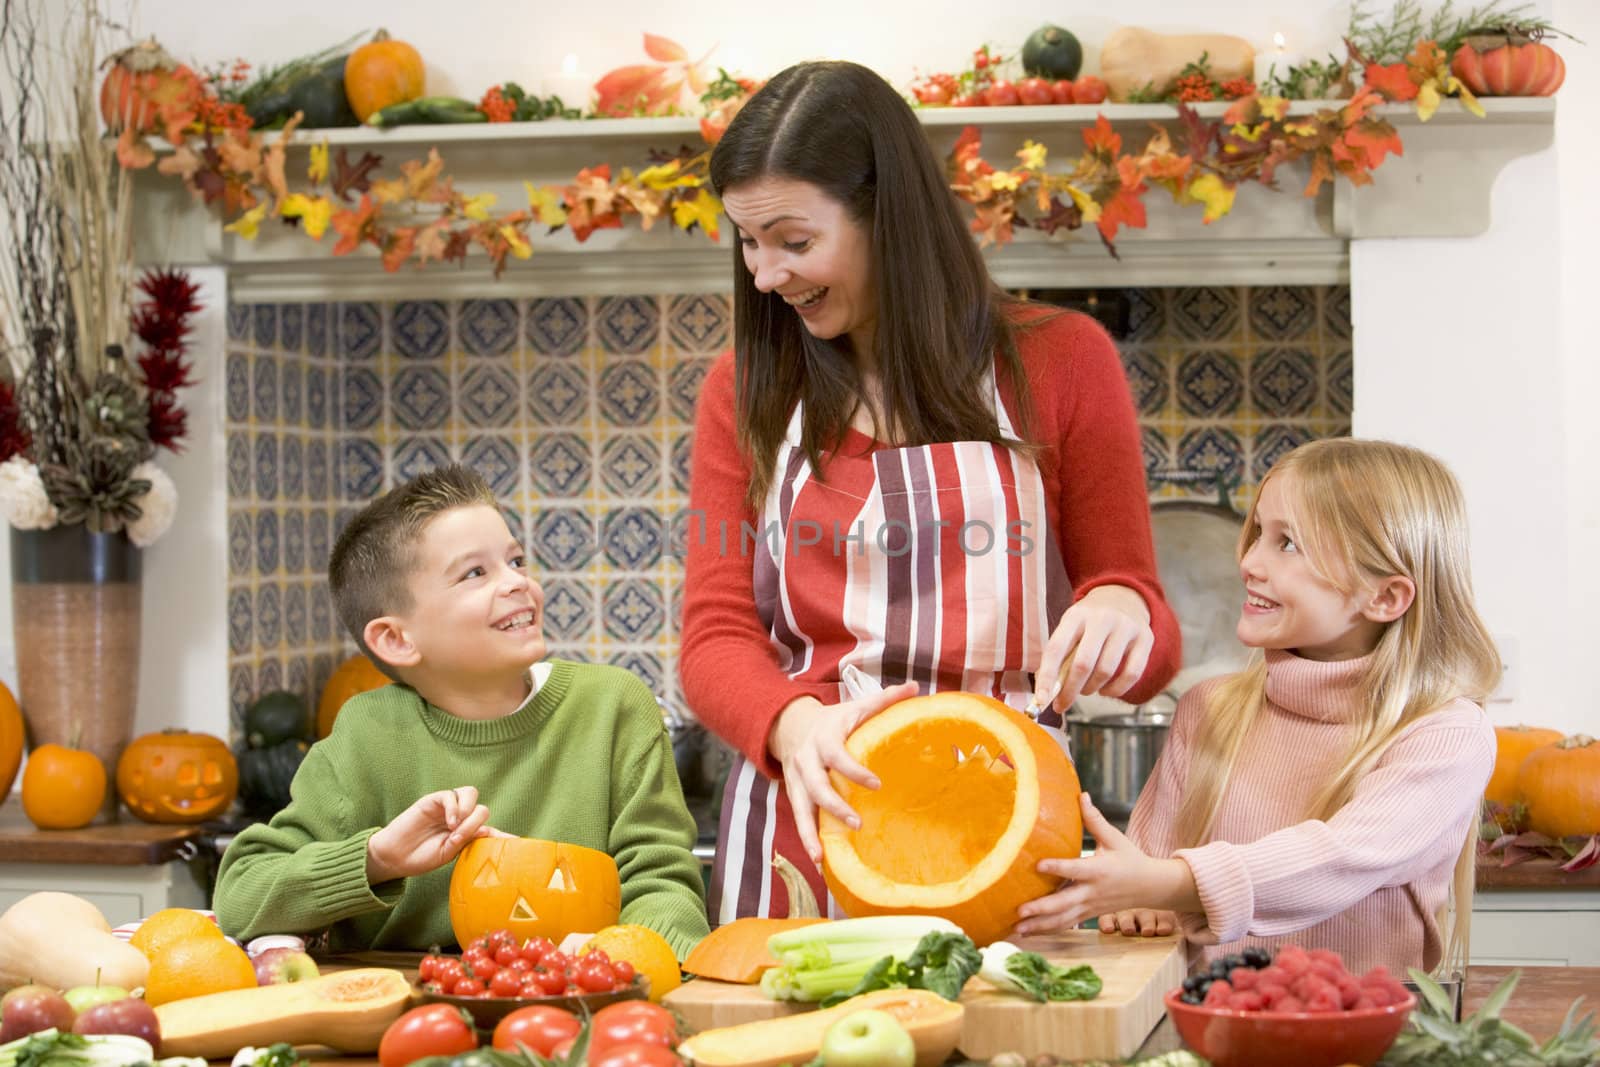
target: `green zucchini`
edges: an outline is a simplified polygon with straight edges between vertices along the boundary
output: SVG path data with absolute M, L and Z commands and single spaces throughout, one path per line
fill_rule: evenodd
M 392 105 L 371 114 L 367 120 L 368 124 L 382 128 L 401 125 L 420 124 L 471 123 L 487 121 L 487 116 L 479 109 L 477 104 L 462 98 L 449 96 L 431 96 Z

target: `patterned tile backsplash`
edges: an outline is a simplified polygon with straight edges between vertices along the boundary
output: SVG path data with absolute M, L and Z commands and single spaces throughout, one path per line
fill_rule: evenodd
M 230 682 L 235 732 L 244 708 L 263 692 L 284 687 L 314 700 L 333 668 L 354 650 L 334 616 L 324 574 L 332 541 L 355 508 L 407 477 L 451 459 L 479 469 L 503 500 L 514 533 L 525 540 L 546 595 L 546 630 L 555 655 L 624 666 L 647 680 L 665 706 L 680 702 L 675 665 L 682 565 L 671 530 L 686 505 L 694 403 L 706 368 L 730 342 L 730 299 L 722 293 L 680 295 L 229 306 L 226 372 Z M 1160 473 L 1178 470 L 1215 472 L 1241 506 L 1276 457 L 1306 440 L 1349 432 L 1351 405 L 1350 299 L 1348 287 L 1122 289 L 1127 331 L 1118 340 L 1142 430 L 1153 493 L 1212 495 L 1214 490 L 1163 484 Z

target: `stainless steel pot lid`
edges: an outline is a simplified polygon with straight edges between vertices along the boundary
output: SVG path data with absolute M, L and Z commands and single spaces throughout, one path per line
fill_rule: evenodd
M 1068 727 L 1100 727 L 1112 729 L 1141 728 L 1166 728 L 1170 726 L 1172 717 L 1170 713 L 1165 711 L 1145 711 L 1141 709 L 1132 713 L 1123 713 L 1097 716 L 1093 718 L 1069 718 L 1065 720 Z

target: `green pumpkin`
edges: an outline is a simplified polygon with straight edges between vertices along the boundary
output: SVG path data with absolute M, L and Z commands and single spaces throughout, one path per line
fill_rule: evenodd
M 1051 80 L 1075 79 L 1081 67 L 1083 55 L 1081 44 L 1071 32 L 1053 25 L 1045 25 L 1032 33 L 1023 46 L 1021 58 L 1025 72 L 1031 77 L 1041 77 Z
M 239 799 L 244 809 L 251 814 L 269 816 L 286 806 L 290 799 L 290 785 L 309 748 L 308 742 L 295 738 L 267 748 L 245 750 L 238 753 L 239 775 Z
M 310 731 L 310 718 L 306 704 L 299 695 L 279 689 L 262 696 L 246 711 L 243 724 L 246 744 L 251 749 L 268 748 L 289 740 L 306 738 Z
M 349 55 L 339 55 L 318 63 L 293 67 L 261 87 L 245 107 L 259 129 L 280 126 L 298 110 L 304 114 L 302 129 L 354 127 L 360 124 L 349 104 L 344 88 L 344 68 Z

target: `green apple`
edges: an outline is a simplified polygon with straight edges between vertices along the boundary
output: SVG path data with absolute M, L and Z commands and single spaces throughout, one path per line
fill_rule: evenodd
M 913 1039 L 896 1018 L 885 1011 L 874 1009 L 864 1009 L 852 1013 L 831 1025 L 824 1034 L 820 1052 L 824 1067 L 913 1067 L 916 1059 L 916 1048 Z
M 115 985 L 83 985 L 66 990 L 63 995 L 76 1014 L 81 1014 L 90 1008 L 103 1003 L 109 1003 L 126 998 L 130 995 L 128 990 Z

